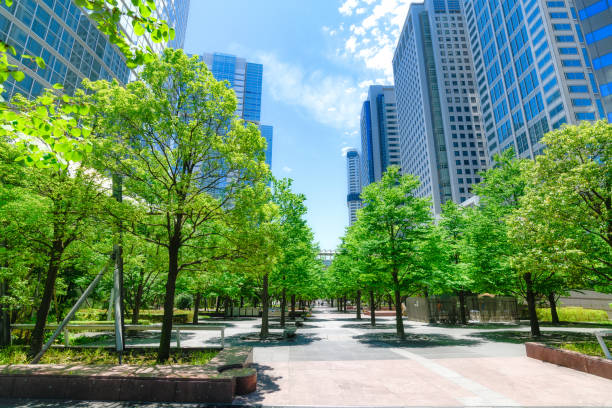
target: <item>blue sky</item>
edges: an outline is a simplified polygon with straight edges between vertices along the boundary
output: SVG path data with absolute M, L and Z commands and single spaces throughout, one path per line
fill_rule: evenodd
M 368 85 L 375 83 L 385 84 L 392 83 L 391 59 L 396 42 L 411 0 L 192 0 L 185 45 L 187 53 L 220 52 L 233 54 L 264 65 L 264 78 L 261 123 L 274 126 L 273 172 L 276 177 L 288 177 L 294 179 L 294 190 L 307 196 L 308 220 L 322 249 L 334 249 L 348 224 L 346 201 L 346 163 L 343 154 L 347 147 L 359 147 L 359 113 Z

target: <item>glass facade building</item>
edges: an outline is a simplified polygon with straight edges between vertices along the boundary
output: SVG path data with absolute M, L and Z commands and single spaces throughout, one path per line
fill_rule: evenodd
M 46 61 L 46 68 L 42 69 L 30 60 L 19 60 L 26 77 L 23 81 L 17 82 L 11 79 L 4 83 L 5 89 L 4 97 L 8 98 L 18 92 L 29 98 L 37 96 L 45 89 L 56 83 L 62 84 L 66 93 L 72 94 L 84 77 L 92 80 L 103 79 L 116 79 L 125 84 L 130 80 L 130 71 L 126 66 L 124 58 L 117 48 L 108 41 L 107 37 L 99 32 L 87 15 L 70 0 L 15 0 L 9 8 L 2 2 L 0 9 L 0 35 L 2 40 L 15 47 L 18 53 L 41 57 Z M 175 28 L 176 35 L 173 45 L 181 47 L 185 37 L 186 23 L 189 7 L 189 0 L 156 0 L 157 16 L 164 19 Z M 133 34 L 131 24 L 125 31 L 129 38 L 136 38 Z M 141 42 L 152 43 L 147 36 L 137 38 Z M 166 44 L 155 44 L 154 50 L 161 51 Z M 122 22 L 122 29 L 128 25 Z M 123 7 L 128 3 L 122 2 Z
M 440 214 L 442 203 L 451 200 L 461 204 L 472 196 L 472 185 L 480 182 L 479 172 L 486 169 L 488 165 L 480 105 L 465 19 L 460 2 L 451 0 L 428 0 L 421 4 L 412 4 L 405 22 L 394 55 L 393 62 L 402 172 L 416 175 L 421 183 L 415 194 L 420 197 L 431 197 L 434 214 Z
M 227 81 L 236 94 L 237 100 L 237 106 L 236 115 L 246 121 L 259 125 L 262 136 L 266 138 L 267 143 L 266 160 L 271 169 L 272 165 L 273 127 L 266 125 L 260 125 L 263 72 L 263 65 L 255 63 L 247 62 L 246 59 L 232 55 L 220 53 L 204 53 L 200 57 L 210 70 L 217 81 Z
M 272 165 L 272 161 L 273 139 L 273 127 L 268 125 L 260 125 L 260 129 L 262 137 L 266 138 L 267 145 L 265 155 L 265 161 L 271 169 Z
M 360 197 L 362 181 L 361 180 L 361 170 L 360 155 L 356 149 L 349 149 L 346 154 L 347 162 L 347 203 L 349 219 L 349 225 L 351 225 L 357 220 L 357 210 L 361 208 L 361 201 Z
M 493 155 L 512 147 L 521 157 L 535 157 L 545 147 L 539 142 L 543 134 L 566 123 L 576 123 L 583 120 L 594 120 L 603 117 L 603 111 L 597 107 L 602 104 L 584 34 L 578 19 L 578 12 L 573 0 L 557 1 L 531 0 L 505 0 L 501 1 L 465 0 L 465 9 L 475 66 L 477 85 L 481 100 L 484 125 L 489 154 Z
M 242 58 L 231 55 L 219 53 L 204 53 L 201 57 L 213 74 L 216 79 L 220 81 L 225 80 L 229 81 L 230 86 L 235 92 L 238 100 L 237 115 L 247 121 L 259 123 L 261 114 L 261 103 L 263 72 L 263 65 L 249 62 Z
M 381 179 L 382 175 L 390 165 L 401 166 L 400 159 L 398 124 L 394 90 L 393 86 L 374 85 L 369 87 L 368 99 L 363 103 L 361 117 L 361 130 L 362 152 L 367 152 L 362 155 L 362 182 L 363 186 Z
M 600 113 L 600 117 L 605 116 L 612 124 L 612 1 L 606 0 L 576 0 L 576 6 L 578 14 L 578 19 L 580 22 L 587 47 L 588 53 L 591 58 L 596 82 L 592 84 L 593 88 L 599 85 L 599 91 L 602 101 L 596 100 L 597 108 Z

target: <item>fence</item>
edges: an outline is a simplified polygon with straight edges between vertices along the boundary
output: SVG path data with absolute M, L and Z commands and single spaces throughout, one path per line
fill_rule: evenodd
M 406 299 L 406 315 L 410 320 L 426 322 L 455 323 L 461 321 L 460 314 L 459 298 L 455 296 L 445 295 L 440 296 L 431 296 L 427 298 L 419 297 L 410 297 Z M 512 297 L 497 296 L 493 297 L 481 296 L 466 296 L 466 313 L 469 320 L 481 322 L 491 322 L 514 321 L 518 320 L 518 308 L 516 299 Z

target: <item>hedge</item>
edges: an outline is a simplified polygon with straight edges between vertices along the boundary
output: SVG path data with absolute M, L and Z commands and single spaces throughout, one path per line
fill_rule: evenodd
M 101 322 L 107 320 L 107 311 L 103 309 L 81 309 L 76 314 L 76 320 Z M 146 324 L 143 322 L 152 323 L 161 323 L 163 319 L 163 310 L 141 310 L 139 314 L 139 322 L 142 324 Z M 179 324 L 185 324 L 191 322 L 192 312 L 188 311 L 180 310 L 175 309 L 174 314 L 173 322 Z M 131 318 L 131 311 L 126 311 L 125 319 L 126 319 L 126 323 L 130 323 L 127 320 Z
M 560 321 L 571 322 L 599 322 L 608 320 L 608 315 L 605 310 L 587 309 L 580 307 L 558 307 L 557 311 Z M 538 308 L 537 313 L 538 319 L 541 321 L 552 321 L 550 308 Z

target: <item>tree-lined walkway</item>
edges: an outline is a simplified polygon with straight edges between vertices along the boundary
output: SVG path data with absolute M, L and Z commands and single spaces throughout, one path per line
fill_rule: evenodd
M 244 404 L 261 404 L 265 406 L 612 406 L 612 381 L 527 358 L 522 344 L 494 342 L 472 335 L 482 330 L 435 327 L 406 321 L 407 342 L 382 341 L 387 332 L 389 340 L 394 332 L 394 318 L 377 318 L 382 329 L 368 329 L 368 321 L 358 322 L 349 314 L 338 313 L 331 309 L 318 308 L 312 319 L 308 319 L 306 328 L 299 330 L 300 336 L 295 345 L 285 345 L 257 347 L 255 351 L 255 361 L 259 368 L 260 385 L 257 392 L 239 401 Z

